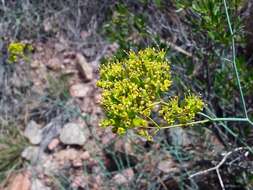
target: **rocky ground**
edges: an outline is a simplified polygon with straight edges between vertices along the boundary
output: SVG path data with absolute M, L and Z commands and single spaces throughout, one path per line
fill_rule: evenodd
M 176 128 L 172 130 L 161 132 L 153 143 L 148 143 L 143 139 L 131 133 L 124 137 L 118 137 L 108 129 L 99 128 L 99 122 L 103 116 L 103 111 L 99 104 L 100 98 L 100 90 L 95 86 L 98 78 L 98 68 L 99 62 L 89 61 L 89 57 L 83 53 L 70 48 L 67 43 L 50 40 L 45 43 L 33 43 L 34 51 L 31 57 L 30 63 L 16 64 L 15 69 L 8 79 L 9 84 L 7 90 L 12 96 L 18 92 L 24 95 L 22 104 L 2 102 L 2 108 L 9 107 L 9 111 L 23 116 L 19 120 L 21 133 L 29 142 L 20 155 L 23 161 L 22 168 L 8 176 L 2 185 L 2 189 L 18 190 L 85 189 L 91 189 L 95 190 L 102 189 L 179 189 L 179 182 L 183 181 L 186 186 L 191 184 L 187 177 L 188 168 L 195 168 L 196 163 L 203 161 L 205 157 L 209 158 L 225 149 L 217 138 L 207 129 L 196 130 Z M 118 46 L 112 45 L 105 51 L 105 55 L 111 55 Z M 25 92 L 21 91 L 25 88 Z

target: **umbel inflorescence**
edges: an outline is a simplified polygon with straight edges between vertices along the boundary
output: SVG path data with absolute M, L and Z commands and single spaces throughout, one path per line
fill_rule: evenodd
M 116 60 L 110 62 L 100 67 L 100 79 L 97 84 L 103 90 L 101 103 L 106 113 L 106 118 L 101 122 L 101 126 L 104 127 L 113 126 L 112 131 L 120 135 L 125 134 L 128 129 L 134 129 L 139 134 L 149 139 L 150 139 L 149 133 L 150 129 L 158 129 L 162 128 L 153 120 L 151 116 L 155 108 L 159 107 L 159 116 L 170 125 L 181 123 L 186 123 L 192 121 L 195 117 L 196 113 L 202 110 L 204 105 L 203 101 L 197 96 L 189 94 L 181 101 L 177 96 L 171 97 L 165 102 L 162 98 L 164 93 L 169 91 L 172 84 L 170 69 L 170 63 L 165 58 L 165 51 L 156 51 L 152 48 L 148 48 L 136 53 L 130 50 L 128 58 L 120 61 Z

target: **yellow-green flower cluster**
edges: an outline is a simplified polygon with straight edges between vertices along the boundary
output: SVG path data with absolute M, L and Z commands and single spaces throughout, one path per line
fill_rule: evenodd
M 165 58 L 165 52 L 163 51 L 156 52 L 154 49 L 149 48 L 136 53 L 131 51 L 127 60 L 112 62 L 101 66 L 100 71 L 100 79 L 97 84 L 97 85 L 103 89 L 102 98 L 102 104 L 106 112 L 107 117 L 108 118 L 102 121 L 101 125 L 105 127 L 110 126 L 114 126 L 113 130 L 119 134 L 124 134 L 130 128 L 142 128 L 147 126 L 146 118 L 150 117 L 154 104 L 153 104 L 159 97 L 162 93 L 168 90 L 172 83 L 171 78 L 169 62 Z
M 165 51 L 156 51 L 150 48 L 135 53 L 136 52 L 131 51 L 127 59 L 120 61 L 112 61 L 105 65 L 102 65 L 100 69 L 100 79 L 97 84 L 97 85 L 103 89 L 102 96 L 102 103 L 107 117 L 100 124 L 104 127 L 113 126 L 112 131 L 120 135 L 124 135 L 128 129 L 135 128 L 138 134 L 150 140 L 149 129 L 148 124 L 151 123 L 160 128 L 156 122 L 152 119 L 151 114 L 157 104 L 161 105 L 159 113 L 163 118 L 170 125 L 181 123 L 183 124 L 192 121 L 195 117 L 197 112 L 202 111 L 204 104 L 200 97 L 192 95 L 187 95 L 181 102 L 178 97 L 170 97 L 169 101 L 165 102 L 162 99 L 163 93 L 168 91 L 172 84 L 170 69 L 170 63 L 165 58 Z
M 26 44 L 21 42 L 13 42 L 9 44 L 8 49 L 8 61 L 9 63 L 13 63 L 23 59 L 24 60 L 28 59 L 27 58 L 27 56 L 25 54 L 25 50 L 28 49 L 30 51 L 32 51 L 32 46 Z
M 162 117 L 163 115 L 164 120 L 166 120 L 169 125 L 172 125 L 176 123 L 186 123 L 190 122 L 195 118 L 196 114 L 202 110 L 203 110 L 204 104 L 200 97 L 192 95 L 188 95 L 181 101 L 180 102 L 178 97 L 174 97 L 170 99 L 171 100 L 164 104 L 163 104 L 161 109 L 159 112 Z

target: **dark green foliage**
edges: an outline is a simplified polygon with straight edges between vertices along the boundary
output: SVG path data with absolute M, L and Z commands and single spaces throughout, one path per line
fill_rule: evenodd
M 226 46 L 230 44 L 231 40 L 231 35 L 229 31 L 229 27 L 227 22 L 225 9 L 222 0 L 194 0 L 188 1 L 174 0 L 178 8 L 186 9 L 194 14 L 192 17 L 188 17 L 194 31 L 194 34 L 203 34 L 210 39 L 212 43 L 218 43 Z M 230 16 L 233 21 L 233 26 L 234 34 L 239 41 L 242 36 L 242 30 L 241 19 L 238 14 L 239 14 L 239 9 L 242 5 L 242 0 L 230 0 L 228 5 L 229 11 Z
M 148 36 L 146 25 L 147 20 L 146 22 L 145 14 L 142 12 L 134 12 L 136 11 L 130 9 L 130 7 L 126 4 L 122 2 L 123 3 L 116 3 L 115 7 L 112 11 L 111 16 L 109 20 L 103 27 L 104 34 L 109 40 L 113 42 L 117 42 L 119 44 L 120 48 L 116 54 L 117 58 L 122 58 L 126 56 L 126 52 L 125 51 L 132 49 L 137 49 L 144 45 L 145 40 Z

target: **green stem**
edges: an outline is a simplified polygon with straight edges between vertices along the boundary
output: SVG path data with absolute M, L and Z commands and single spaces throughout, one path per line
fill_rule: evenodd
M 253 126 L 253 122 L 248 118 L 248 122 Z
M 180 127 L 188 126 L 192 126 L 197 124 L 201 124 L 209 122 L 220 122 L 225 121 L 242 122 L 249 122 L 252 126 L 253 124 L 252 120 L 251 122 L 248 118 L 237 118 L 233 117 L 221 118 L 213 118 L 203 113 L 199 112 L 198 114 L 199 114 L 207 118 L 208 119 L 186 123 L 177 124 L 168 126 L 164 126 L 162 127 L 157 124 L 152 118 L 148 117 L 147 118 L 157 127 L 157 131 L 159 131 L 161 129 L 166 129 Z M 153 127 L 144 127 L 147 128 L 152 128 L 153 130 Z
M 211 118 L 208 116 L 210 118 L 203 120 L 197 121 L 186 123 L 173 125 L 169 126 L 161 127 L 161 129 L 175 128 L 176 127 L 190 126 L 198 124 L 204 124 L 202 123 L 212 122 L 227 121 L 247 122 L 250 121 L 246 118 Z
M 156 135 L 159 130 L 161 129 L 160 125 L 156 122 L 150 117 L 146 117 L 158 128 L 153 132 L 153 135 Z
M 236 78 L 238 87 L 239 87 L 241 101 L 242 101 L 245 117 L 248 118 L 247 110 L 244 96 L 242 89 L 241 83 L 240 80 L 239 74 L 236 63 L 236 55 L 235 46 L 234 31 L 233 31 L 231 23 L 230 18 L 228 11 L 227 3 L 226 0 L 223 0 L 224 5 L 227 19 L 228 24 L 230 33 L 232 37 L 232 52 L 233 60 L 232 62 L 234 71 L 235 71 Z
M 214 118 L 210 121 L 227 121 L 242 122 L 248 122 L 248 119 L 246 118 L 233 118 L 235 117 L 229 118 L 230 117 L 226 118 Z
M 151 117 L 147 117 L 158 129 L 162 128 L 157 124 L 158 123 L 154 121 Z
M 209 119 L 205 119 L 205 120 L 196 121 L 183 124 L 178 124 L 169 126 L 161 127 L 161 129 L 175 128 L 176 127 L 190 126 L 198 124 L 201 124 L 206 123 L 211 121 Z
M 249 119 L 247 118 L 239 118 L 233 117 L 219 118 L 213 118 L 203 113 L 199 112 L 198 114 L 199 114 L 205 117 L 211 121 L 217 122 L 220 121 L 227 121 L 242 122 L 249 122 Z

